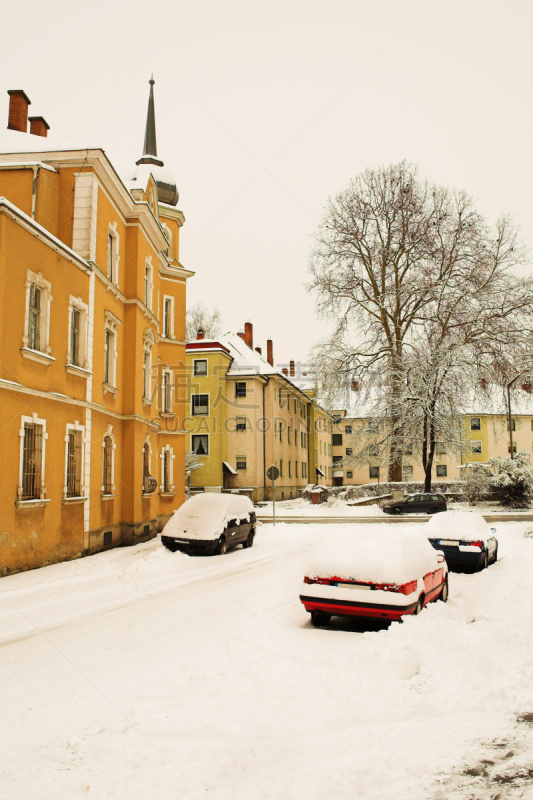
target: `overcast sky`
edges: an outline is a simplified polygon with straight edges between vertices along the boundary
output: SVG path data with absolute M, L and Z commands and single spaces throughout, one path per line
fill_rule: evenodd
M 362 169 L 407 159 L 418 163 L 423 175 L 474 194 L 482 211 L 494 219 L 502 210 L 514 213 L 527 245 L 533 245 L 533 166 L 532 35 L 533 7 L 531 0 L 368 0 L 179 0 L 140 2 L 32 0 L 3 7 L 1 56 L 5 129 L 10 88 L 24 89 L 32 101 L 30 113 L 46 117 L 54 140 L 104 148 L 121 175 L 126 178 L 142 152 L 150 74 L 154 72 L 158 152 L 176 177 L 186 224 L 182 230 L 181 261 L 197 275 L 189 281 L 188 300 L 219 307 L 227 329 L 238 330 L 249 317 L 254 323 L 256 345 L 273 336 L 276 360 L 304 359 L 312 343 L 326 332 L 304 287 L 311 239 L 326 201 Z

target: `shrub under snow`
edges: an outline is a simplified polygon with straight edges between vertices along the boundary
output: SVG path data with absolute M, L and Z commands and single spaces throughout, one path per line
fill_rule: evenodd
M 528 508 L 530 497 L 533 493 L 533 470 L 530 465 L 530 455 L 526 450 L 516 454 L 513 458 L 509 457 L 505 459 L 499 457 L 490 459 L 490 464 L 496 473 L 490 480 L 493 493 L 501 505 L 513 508 Z

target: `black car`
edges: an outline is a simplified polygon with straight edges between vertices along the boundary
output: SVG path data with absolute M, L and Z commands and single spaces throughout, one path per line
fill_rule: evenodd
M 487 523 L 481 514 L 473 511 L 450 511 L 430 520 L 425 527 L 425 532 L 430 542 L 435 549 L 443 552 L 450 569 L 465 571 L 472 571 L 481 570 L 498 561 L 498 541 L 496 535 L 497 531 Z
M 399 515 L 405 513 L 409 514 L 418 513 L 424 513 L 433 514 L 439 512 L 447 511 L 447 504 L 443 495 L 434 493 L 423 493 L 409 496 L 401 500 L 392 501 L 384 504 L 382 509 L 387 513 Z

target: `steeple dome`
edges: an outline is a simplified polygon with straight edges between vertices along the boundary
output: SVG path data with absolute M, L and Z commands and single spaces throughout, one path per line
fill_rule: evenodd
M 153 87 L 155 82 L 152 76 L 149 82 L 150 86 L 143 155 L 136 163 L 137 167 L 131 181 L 138 181 L 140 187 L 147 172 L 152 174 L 156 182 L 159 202 L 174 206 L 178 203 L 179 195 L 174 177 L 164 166 L 164 162 L 157 157 L 154 93 Z

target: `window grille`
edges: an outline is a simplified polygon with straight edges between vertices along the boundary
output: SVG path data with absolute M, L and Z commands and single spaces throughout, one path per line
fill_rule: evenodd
M 246 417 L 237 417 L 236 420 L 236 431 L 246 431 L 247 427 L 247 424 Z
M 246 382 L 236 382 L 235 389 L 235 397 L 246 397 Z
M 79 366 L 80 340 L 80 328 L 81 314 L 79 308 L 72 308 L 71 315 L 71 340 L 70 344 L 71 358 L 71 363 L 74 365 Z
M 42 449 L 43 429 L 41 425 L 34 423 L 25 423 L 24 428 L 23 459 L 22 490 L 22 500 L 40 499 L 42 486 Z
M 246 456 L 237 456 L 236 459 L 236 469 L 239 470 L 246 470 L 247 468 Z
M 40 351 L 41 347 L 41 338 L 40 334 L 41 324 L 41 300 L 42 290 L 33 283 L 30 288 L 29 309 L 28 348 L 35 350 Z
M 111 437 L 106 435 L 104 438 L 103 471 L 103 493 L 109 495 L 113 493 L 112 479 L 113 453 L 113 443 Z
M 68 431 L 67 458 L 67 497 L 80 497 L 82 494 L 81 488 L 82 456 L 82 431 L 74 430 Z

